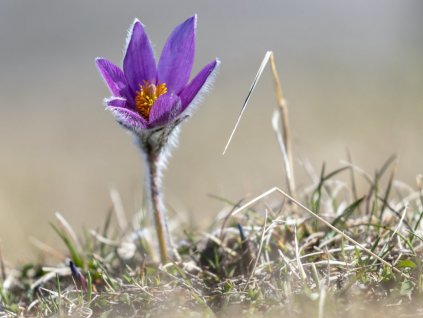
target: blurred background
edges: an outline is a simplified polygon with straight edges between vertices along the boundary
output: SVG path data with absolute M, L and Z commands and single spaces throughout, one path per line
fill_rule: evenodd
M 37 255 L 28 239 L 32 235 L 54 246 L 62 246 L 48 223 L 54 221 L 54 211 L 60 211 L 76 229 L 101 227 L 111 206 L 109 191 L 112 187 L 120 191 L 128 217 L 142 205 L 143 167 L 130 138 L 103 108 L 102 101 L 109 94 L 94 65 L 94 57 L 105 56 L 120 66 L 127 29 L 136 16 L 144 23 L 158 55 L 172 28 L 194 13 L 199 14 L 195 72 L 217 55 L 222 61 L 221 70 L 213 89 L 195 115 L 183 127 L 179 147 L 175 152 L 165 178 L 166 201 L 182 220 L 201 228 L 208 225 L 224 204 L 208 195 L 212 194 L 236 201 L 248 195 L 254 196 L 275 185 L 285 186 L 281 156 L 270 123 L 275 102 L 270 70 L 266 71 L 256 90 L 227 154 L 222 157 L 222 152 L 246 94 L 266 50 L 273 50 L 290 110 L 295 158 L 309 161 L 318 172 L 325 161 L 329 170 L 337 169 L 349 148 L 356 164 L 373 173 L 390 154 L 397 153 L 400 159 L 398 178 L 414 187 L 416 173 L 422 173 L 423 150 L 421 139 L 423 128 L 423 2 L 419 0 L 289 1 L 180 1 L 177 6 L 173 0 L 159 1 L 46 1 L 5 0 L 0 3 L 0 244 L 5 259 L 15 262 L 27 260 Z M 301 166 L 296 165 L 299 186 L 309 182 Z

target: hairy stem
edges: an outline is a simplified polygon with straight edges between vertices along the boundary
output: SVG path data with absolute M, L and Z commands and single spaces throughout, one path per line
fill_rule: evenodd
M 145 173 L 146 179 L 148 208 L 154 218 L 155 225 L 159 247 L 161 261 L 163 265 L 169 261 L 169 253 L 168 255 L 170 239 L 166 224 L 166 217 L 165 208 L 162 199 L 161 181 L 160 158 L 159 159 L 160 153 L 152 152 L 146 152 L 146 169 Z

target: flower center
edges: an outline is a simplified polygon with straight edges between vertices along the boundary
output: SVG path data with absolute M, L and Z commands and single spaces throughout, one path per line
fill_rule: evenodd
M 159 97 L 167 92 L 167 88 L 165 83 L 157 84 L 159 85 L 152 84 L 145 80 L 144 83 L 139 85 L 141 89 L 136 92 L 135 101 L 136 108 L 139 114 L 144 118 L 148 120 L 152 107 L 158 98 Z

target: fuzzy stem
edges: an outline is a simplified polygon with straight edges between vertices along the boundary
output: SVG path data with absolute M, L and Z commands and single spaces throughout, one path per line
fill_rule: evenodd
M 161 181 L 161 174 L 159 162 L 160 158 L 158 157 L 161 155 L 154 152 L 146 152 L 146 171 L 145 171 L 147 190 L 147 197 L 149 209 L 153 214 L 159 247 L 161 263 L 164 264 L 169 261 L 169 256 L 168 252 L 169 244 L 169 235 L 166 224 L 166 218 L 164 205 L 162 200 Z

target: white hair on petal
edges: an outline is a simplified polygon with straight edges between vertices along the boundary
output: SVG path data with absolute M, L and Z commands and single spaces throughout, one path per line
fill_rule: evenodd
M 197 28 L 198 18 L 197 14 L 194 14 L 194 36 L 196 36 L 196 32 Z
M 201 88 L 191 102 L 187 107 L 180 115 L 180 117 L 188 115 L 189 116 L 191 116 L 204 98 L 204 95 L 210 91 L 212 87 L 220 67 L 220 60 L 216 58 L 216 65 Z
M 131 39 L 132 37 L 133 32 L 135 24 L 138 22 L 144 27 L 144 26 L 141 21 L 137 18 L 136 17 L 127 31 L 127 35 L 126 37 L 124 46 L 123 51 L 123 58 L 125 58 L 126 53 Z M 123 60 L 122 63 L 123 65 Z
M 103 57 L 96 57 L 95 59 L 95 63 L 96 67 L 100 72 L 101 74 L 101 72 L 98 66 L 97 62 L 100 60 L 105 60 L 105 58 Z
M 111 96 L 111 97 L 106 98 L 103 100 L 103 104 L 107 110 L 108 107 L 111 107 L 107 104 L 111 101 L 114 100 L 127 101 L 127 99 L 122 97 L 115 96 Z
M 155 56 L 154 47 L 149 38 L 145 30 L 146 27 L 145 26 L 138 18 L 135 18 L 133 22 L 127 31 L 127 35 L 125 41 L 124 47 L 123 49 L 122 66 L 123 68 L 123 62 L 125 58 L 130 41 L 131 40 L 135 24 L 138 22 L 140 23 L 143 29 L 144 33 L 146 33 L 147 38 L 151 48 L 152 48 L 153 52 L 153 56 Z
M 122 112 L 117 111 L 115 107 L 106 105 L 105 111 L 110 111 L 117 122 L 124 128 L 130 132 L 137 135 L 142 134 L 144 130 L 143 126 L 139 124 L 133 125 L 128 125 L 124 124 L 129 120 L 131 120 L 129 115 Z M 106 98 L 105 101 L 107 100 Z

